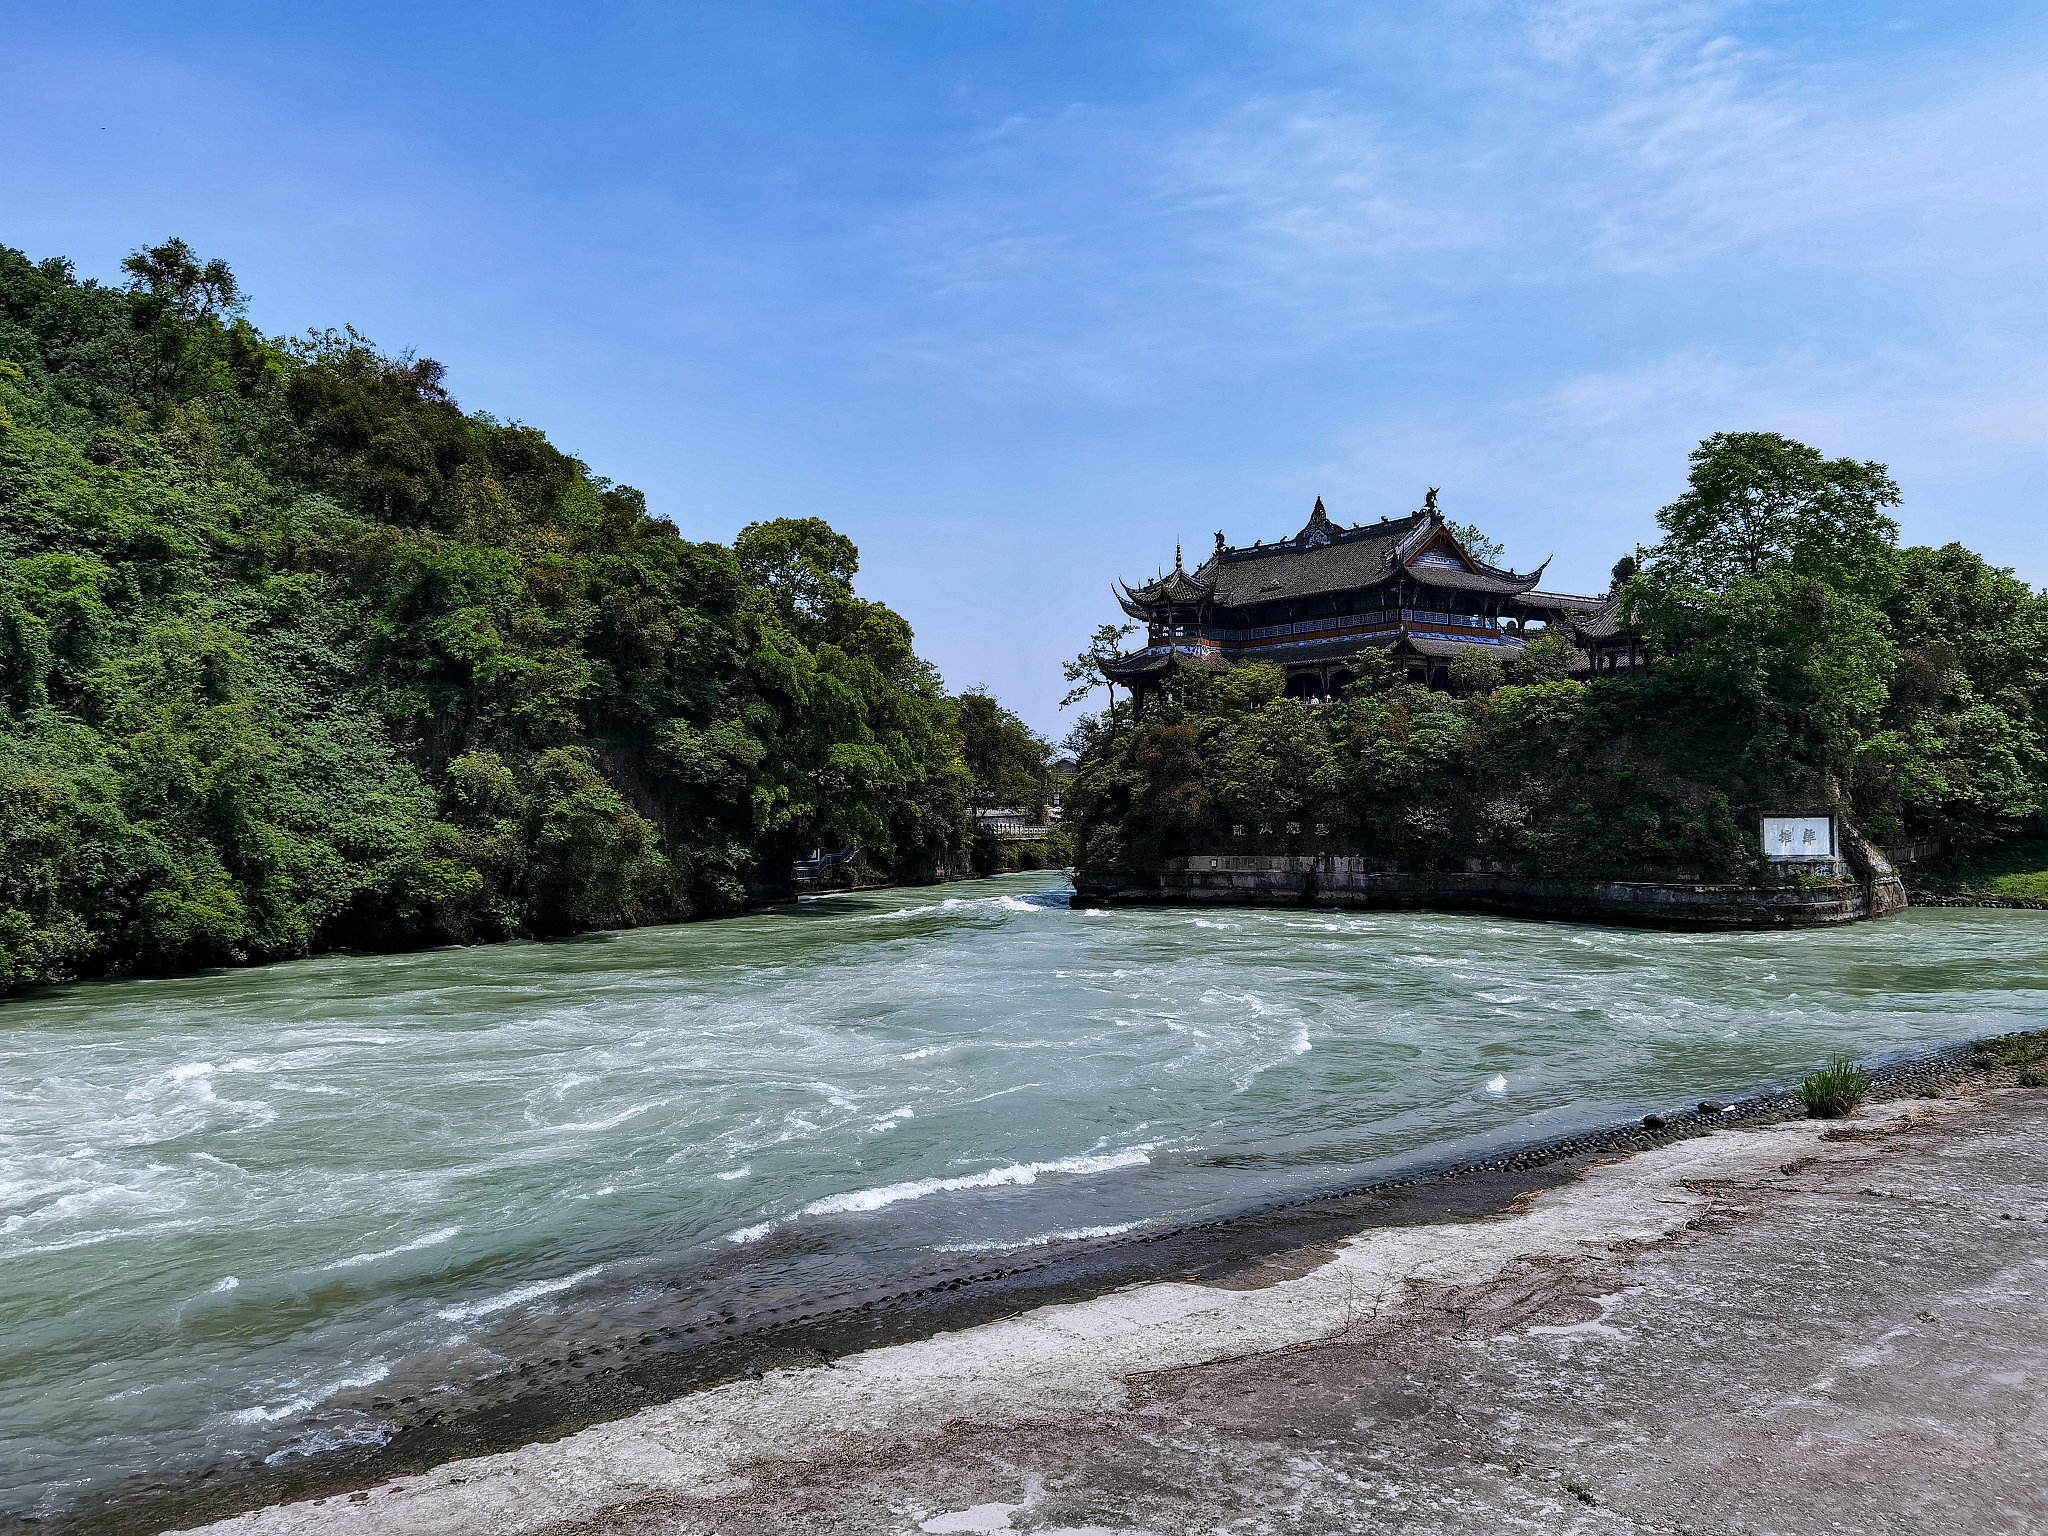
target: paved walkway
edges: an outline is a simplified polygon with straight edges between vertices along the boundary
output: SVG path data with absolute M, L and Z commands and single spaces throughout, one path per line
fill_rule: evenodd
M 447 1467 L 381 1490 L 244 1516 L 214 1531 L 429 1536 L 904 1536 L 915 1531 L 1177 1536 L 1183 1533 L 1819 1532 L 2048 1532 L 2048 1091 L 2003 1089 L 1877 1106 L 1836 1130 L 1814 1122 L 1721 1132 L 1605 1165 L 1498 1218 L 1374 1231 L 1219 1285 L 1157 1284 L 678 1400 L 557 1443 Z

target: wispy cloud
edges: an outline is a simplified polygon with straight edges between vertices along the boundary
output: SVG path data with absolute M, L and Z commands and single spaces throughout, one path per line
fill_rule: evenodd
M 1902 284 L 1932 304 L 1960 295 L 1949 324 L 1995 336 L 2033 291 L 1960 292 L 2038 258 L 2039 186 L 2048 164 L 2048 71 L 2037 58 L 1921 71 L 1854 67 L 1746 42 L 1733 29 L 1746 13 L 1737 5 L 1571 3 L 1525 11 L 1486 7 L 1447 13 L 1471 34 L 1430 57 L 1430 38 L 1405 37 L 1400 57 L 1376 57 L 1377 35 L 1325 37 L 1328 65 L 1237 93 L 1208 86 L 1143 110 L 1097 107 L 1010 118 L 961 147 L 929 195 L 891 214 L 877 249 L 900 291 L 877 362 L 952 376 L 981 399 L 1076 395 L 1119 406 L 1179 393 L 1194 380 L 1308 366 L 1366 341 L 1472 348 L 1475 303 L 1495 310 L 1483 324 L 1528 331 L 1515 306 L 1636 304 L 1653 316 L 1712 291 L 1722 335 L 1738 333 L 1743 310 L 1767 311 L 1800 283 Z
M 1828 251 L 1827 237 L 1891 223 L 1893 260 L 1963 253 L 1985 260 L 2017 256 L 2005 220 L 2037 219 L 2048 115 L 2048 76 L 2037 61 L 1859 78 L 1852 71 L 1745 45 L 1719 28 L 1735 7 L 1598 3 L 1544 7 L 1477 61 L 1464 53 L 1460 78 L 1436 81 L 1437 106 L 1422 125 L 1335 86 L 1248 99 L 1181 136 L 1161 162 L 1161 181 L 1210 227 L 1198 236 L 1219 262 L 1237 264 L 1249 282 L 1299 306 L 1306 287 L 1365 289 L 1388 274 L 1411 286 L 1576 283 L 1598 275 L 1669 275 L 1730 258 L 1886 260 L 1887 251 L 1860 245 Z M 1368 293 L 1350 312 L 1368 320 L 1383 301 Z

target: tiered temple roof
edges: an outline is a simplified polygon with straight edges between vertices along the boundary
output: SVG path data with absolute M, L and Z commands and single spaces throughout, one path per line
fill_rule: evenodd
M 1569 612 L 1562 617 L 1561 623 L 1566 633 L 1582 643 L 1598 640 L 1608 640 L 1625 633 L 1621 615 L 1620 595 L 1611 593 L 1595 606 L 1585 610 Z
M 1596 606 L 1588 610 L 1567 613 L 1560 619 L 1560 627 L 1577 649 L 1583 670 L 1588 675 L 1638 670 L 1645 660 L 1642 637 L 1625 622 L 1619 591 L 1612 592 Z
M 1446 524 L 1431 489 L 1423 509 L 1368 525 L 1345 527 L 1332 521 L 1319 497 L 1307 522 L 1291 539 L 1231 548 L 1219 532 L 1210 558 L 1190 573 L 1177 550 L 1174 570 L 1140 586 L 1119 585 L 1116 599 L 1127 614 L 1148 624 L 1147 647 L 1103 666 L 1106 677 L 1142 692 L 1166 673 L 1181 670 L 1220 671 L 1251 660 L 1276 662 L 1289 674 L 1291 692 L 1332 691 L 1348 678 L 1346 663 L 1366 645 L 1380 646 L 1407 660 L 1419 681 L 1441 683 L 1448 661 L 1472 644 L 1520 648 L 1532 623 L 1608 622 L 1609 599 L 1536 591 L 1546 565 L 1524 574 L 1483 561 L 1467 550 Z

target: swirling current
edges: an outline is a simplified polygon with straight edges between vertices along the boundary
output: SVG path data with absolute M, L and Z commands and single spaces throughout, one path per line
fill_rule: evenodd
M 1542 1137 L 1795 1077 L 1816 1062 L 2042 1025 L 2048 985 L 2048 914 L 1927 910 L 1834 932 L 1689 935 L 1453 915 L 1302 910 L 1071 910 L 1064 876 L 1031 873 L 959 886 L 828 897 L 738 919 L 535 943 L 385 956 L 333 956 L 257 969 L 56 988 L 0 1005 L 0 1514 L 48 1518 L 113 1489 L 379 1443 L 421 1402 L 461 1403 L 528 1360 L 678 1318 L 786 1311 L 984 1256 L 1056 1250 L 1367 1180 L 1402 1160 Z

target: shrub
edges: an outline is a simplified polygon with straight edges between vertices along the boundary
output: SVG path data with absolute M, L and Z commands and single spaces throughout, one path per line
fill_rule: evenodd
M 1800 1097 L 1810 1117 L 1839 1118 L 1851 1114 L 1869 1091 L 1871 1084 L 1868 1075 L 1846 1058 L 1839 1058 L 1827 1068 L 1808 1075 L 1801 1084 Z
M 1546 632 L 1542 637 L 1529 643 L 1507 659 L 1506 670 L 1509 682 L 1534 685 L 1568 680 L 1575 649 L 1561 632 Z
M 1467 645 L 1453 660 L 1449 669 L 1449 678 L 1454 688 L 1461 693 L 1488 693 L 1501 686 L 1505 676 L 1504 663 L 1498 651 L 1480 645 Z

